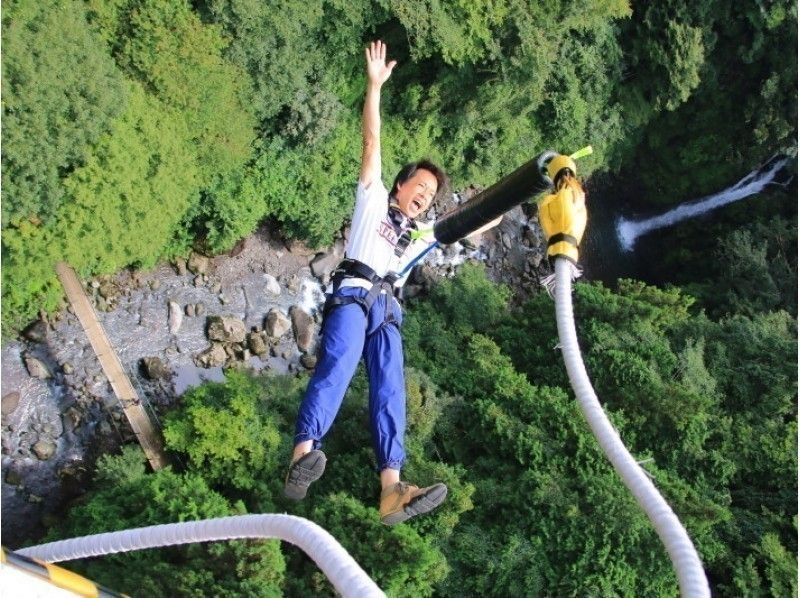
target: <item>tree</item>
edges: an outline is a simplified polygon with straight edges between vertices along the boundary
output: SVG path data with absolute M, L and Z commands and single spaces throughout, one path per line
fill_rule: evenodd
M 282 595 L 280 591 L 284 576 L 285 564 L 277 541 L 246 540 L 182 546 L 115 554 L 85 561 L 75 568 L 91 579 L 108 587 L 131 594 L 199 596 L 204 595 L 243 595 L 274 597 Z M 99 460 L 96 477 L 96 488 L 83 503 L 71 510 L 69 517 L 62 526 L 50 532 L 50 539 L 65 538 L 144 526 L 241 514 L 245 512 L 241 504 L 232 504 L 208 486 L 201 476 L 192 473 L 176 474 L 169 467 L 154 473 L 145 473 L 145 458 L 138 447 L 126 447 L 119 456 L 106 455 Z
M 108 54 L 100 37 L 87 26 L 87 12 L 83 2 L 50 1 L 42 2 L 13 1 L 5 4 L 3 14 L 3 64 L 2 91 L 3 100 L 2 213 L 3 228 L 18 226 L 23 219 L 30 219 L 33 223 L 50 222 L 66 198 L 61 180 L 86 161 L 93 146 L 103 134 L 109 131 L 115 118 L 125 109 L 128 99 L 122 75 Z

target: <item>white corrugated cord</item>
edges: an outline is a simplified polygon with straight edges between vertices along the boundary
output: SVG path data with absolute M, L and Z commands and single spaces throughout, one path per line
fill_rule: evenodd
M 18 554 L 48 562 L 57 562 L 129 551 L 192 543 L 224 540 L 262 538 L 278 539 L 292 543 L 302 549 L 319 567 L 341 595 L 347 598 L 380 597 L 386 596 L 334 537 L 321 527 L 307 519 L 284 514 L 251 514 L 198 521 L 159 525 L 88 536 L 49 543 L 18 550 Z
M 710 589 L 699 557 L 690 538 L 675 514 L 643 470 L 627 450 L 604 412 L 594 391 L 583 362 L 577 338 L 572 305 L 572 280 L 580 273 L 569 260 L 558 257 L 555 264 L 555 293 L 556 315 L 560 345 L 570 381 L 582 411 L 603 451 L 650 520 L 666 548 L 678 578 L 681 595 L 685 597 L 710 597 Z

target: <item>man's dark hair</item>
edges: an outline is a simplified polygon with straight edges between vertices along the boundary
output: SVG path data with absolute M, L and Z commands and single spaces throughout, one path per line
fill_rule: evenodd
M 435 204 L 439 200 L 449 191 L 449 181 L 446 172 L 428 159 L 423 159 L 416 162 L 408 163 L 400 170 L 395 179 L 392 187 L 390 195 L 394 196 L 398 190 L 398 185 L 403 183 L 413 176 L 420 169 L 429 171 L 434 175 L 437 181 L 437 190 L 431 205 Z

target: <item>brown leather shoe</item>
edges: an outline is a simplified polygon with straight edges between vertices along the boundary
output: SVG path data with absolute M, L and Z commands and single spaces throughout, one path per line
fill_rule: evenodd
M 381 494 L 380 513 L 382 523 L 389 525 L 397 524 L 405 521 L 412 517 L 429 512 L 441 504 L 445 499 L 447 492 L 446 484 L 438 483 L 428 487 L 422 488 L 403 482 L 399 482 L 384 489 Z
M 295 500 L 302 500 L 306 495 L 310 484 L 319 479 L 324 473 L 326 462 L 326 456 L 321 450 L 313 450 L 302 455 L 291 464 L 286 477 L 284 491 L 284 495 L 289 498 Z

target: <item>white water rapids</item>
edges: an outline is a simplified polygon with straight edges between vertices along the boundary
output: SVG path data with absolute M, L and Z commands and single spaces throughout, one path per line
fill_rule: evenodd
M 685 203 L 663 214 L 640 220 L 631 220 L 621 217 L 616 224 L 616 231 L 622 248 L 626 251 L 632 251 L 636 241 L 639 237 L 654 230 L 671 226 L 681 221 L 698 216 L 716 208 L 729 204 L 760 192 L 768 185 L 774 182 L 776 176 L 789 160 L 787 156 L 775 156 L 766 163 L 746 176 L 730 187 L 720 192 L 695 201 Z

